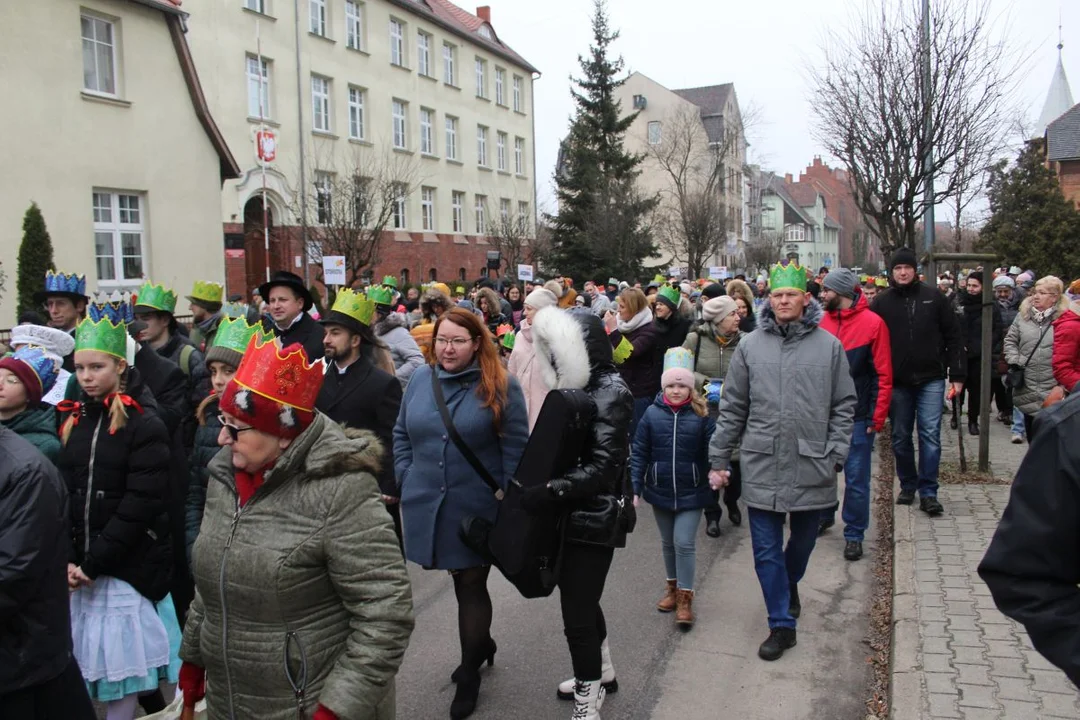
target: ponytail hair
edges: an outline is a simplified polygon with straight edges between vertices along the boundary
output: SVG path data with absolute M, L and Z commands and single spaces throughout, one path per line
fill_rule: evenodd
M 698 416 L 705 417 L 708 415 L 708 411 L 706 399 L 701 395 L 697 389 L 691 389 L 691 396 L 690 400 L 692 409 Z
M 124 428 L 128 420 L 128 414 L 121 397 L 125 392 L 129 375 L 129 371 L 126 368 L 121 374 L 118 388 L 116 392 L 113 396 L 108 410 L 110 418 L 109 434 L 114 434 L 119 430 Z

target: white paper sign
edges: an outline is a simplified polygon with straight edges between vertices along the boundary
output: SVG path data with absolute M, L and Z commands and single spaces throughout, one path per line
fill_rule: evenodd
M 322 259 L 324 275 L 324 285 L 344 285 L 346 282 L 345 256 L 324 256 Z
M 532 265 L 519 264 L 517 267 L 517 278 L 520 280 L 532 281 L 534 276 L 533 271 L 534 270 Z
M 669 268 L 668 277 L 682 277 L 684 273 L 684 268 L 673 266 Z
M 725 277 L 726 273 L 726 267 L 720 266 L 709 266 L 709 279 L 721 279 Z

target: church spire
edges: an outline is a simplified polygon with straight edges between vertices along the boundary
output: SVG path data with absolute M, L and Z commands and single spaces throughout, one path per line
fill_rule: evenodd
M 1045 133 L 1046 129 L 1049 124 L 1073 107 L 1074 103 L 1070 87 L 1065 72 L 1062 57 L 1063 46 L 1061 25 L 1059 19 L 1059 26 L 1058 61 L 1050 85 L 1048 93 L 1038 120 L 1036 129 L 1040 137 Z

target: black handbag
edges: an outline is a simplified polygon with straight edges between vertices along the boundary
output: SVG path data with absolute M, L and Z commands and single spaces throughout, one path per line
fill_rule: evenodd
M 1051 326 L 1049 322 L 1044 328 L 1023 366 L 1016 366 L 1010 367 L 1006 374 L 1005 381 L 1005 385 L 1010 388 L 1015 389 L 1024 385 L 1025 381 L 1025 369 L 1030 363 L 1034 354 L 1038 349 L 1044 336 Z
M 632 533 L 636 526 L 637 516 L 632 500 L 633 496 L 632 490 L 628 490 L 628 466 L 622 474 L 622 486 L 619 493 L 603 493 L 588 500 L 570 512 L 570 525 L 572 529 L 568 537 L 575 543 L 608 547 L 624 547 L 626 535 Z

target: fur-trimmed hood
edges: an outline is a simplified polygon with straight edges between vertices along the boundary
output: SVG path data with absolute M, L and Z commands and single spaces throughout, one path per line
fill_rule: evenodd
M 541 309 L 535 316 L 532 325 L 534 352 L 545 381 L 550 389 L 584 389 L 600 374 L 615 372 L 610 345 L 600 320 L 588 310 L 582 309 L 563 310 L 553 307 Z
M 353 473 L 369 473 L 377 477 L 382 466 L 383 445 L 373 432 L 345 427 L 334 422 L 321 413 L 317 413 L 311 425 L 291 444 L 271 470 L 273 474 L 283 473 L 287 476 L 299 476 L 301 481 Z
M 376 336 L 381 337 L 397 327 L 408 329 L 408 320 L 405 315 L 395 312 L 391 312 L 373 326 L 373 330 Z
M 795 335 L 800 335 L 811 331 L 819 326 L 823 316 L 823 311 L 819 302 L 812 298 L 804 310 L 801 321 L 797 325 L 789 326 L 797 329 Z M 758 322 L 758 329 L 777 335 L 784 335 L 781 331 L 771 304 L 765 304 L 762 309 Z
M 1031 320 L 1033 311 L 1032 306 L 1033 297 L 1029 296 L 1023 299 L 1019 306 L 1019 314 L 1026 320 Z M 1054 313 L 1051 320 L 1059 318 L 1067 310 L 1071 308 L 1069 299 L 1065 295 L 1061 295 L 1054 309 Z M 1075 302 L 1071 305 L 1080 310 L 1080 302 Z

